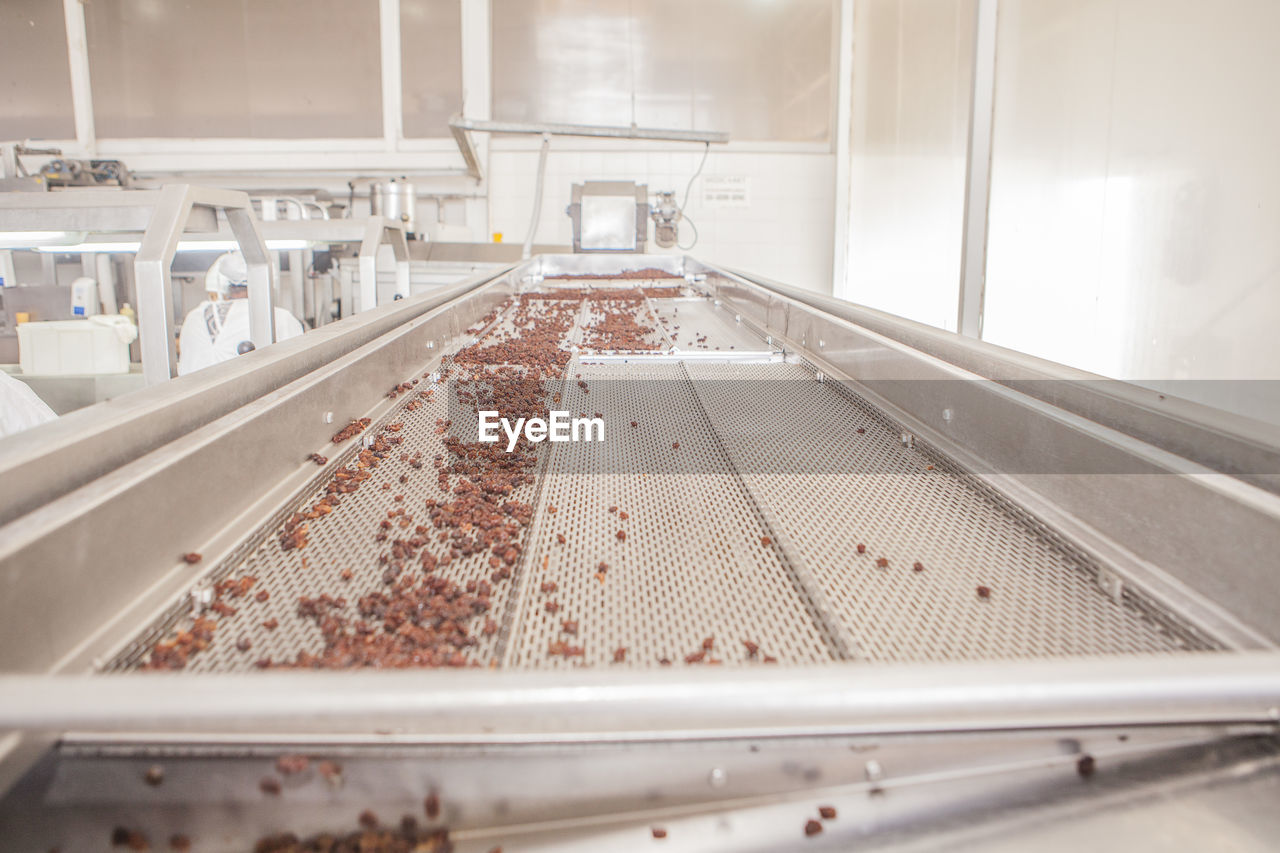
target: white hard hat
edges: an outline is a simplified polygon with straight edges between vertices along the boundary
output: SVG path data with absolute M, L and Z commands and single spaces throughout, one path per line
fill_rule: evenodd
M 238 251 L 230 251 L 218 257 L 210 267 L 206 274 L 206 291 L 227 296 L 232 286 L 245 287 L 248 283 L 248 275 L 247 264 L 242 254 Z

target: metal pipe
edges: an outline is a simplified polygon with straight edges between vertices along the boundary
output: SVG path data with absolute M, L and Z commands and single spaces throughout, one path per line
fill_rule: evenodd
M 94 157 L 98 156 L 95 116 L 93 101 L 90 64 L 87 45 L 87 33 L 84 6 L 79 0 L 63 0 L 64 21 L 73 116 L 79 156 Z
M 525 123 L 469 119 L 454 115 L 448 125 L 463 157 L 468 174 L 479 181 L 483 175 L 478 154 L 471 138 L 471 132 L 522 135 L 555 135 L 686 142 L 695 142 L 724 144 L 729 141 L 729 133 L 723 132 L 644 128 L 632 126 L 605 126 L 553 123 Z
M 978 0 L 975 14 L 973 71 L 970 104 L 970 132 L 967 156 L 966 186 L 957 327 L 959 334 L 974 338 L 981 338 L 984 300 L 995 87 L 995 76 L 998 8 L 999 0 Z
M 313 201 L 306 201 L 294 196 L 278 196 L 275 201 L 293 205 L 298 209 L 300 219 L 310 219 L 308 205 L 314 206 L 322 212 L 322 219 L 329 219 L 324 207 Z
M 710 143 L 722 144 L 729 142 L 729 134 L 725 132 L 645 128 L 630 126 L 604 126 L 558 123 L 529 123 L 465 119 L 460 117 L 450 119 L 450 127 L 468 131 L 521 135 L 554 135 Z
M 112 732 L 383 734 L 394 737 L 419 736 L 426 740 L 485 742 L 624 740 L 746 736 L 873 735 L 1188 725 L 1253 725 L 1273 728 L 1280 719 L 1280 653 L 1203 654 L 1160 657 L 1141 656 L 878 666 L 857 664 L 761 670 L 630 672 L 533 672 L 443 671 L 420 672 L 320 672 L 230 675 L 144 674 L 0 677 L 0 730 Z

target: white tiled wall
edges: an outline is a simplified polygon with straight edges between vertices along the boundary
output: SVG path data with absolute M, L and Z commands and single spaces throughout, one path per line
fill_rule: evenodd
M 831 293 L 832 221 L 834 202 L 834 155 L 826 153 L 762 153 L 729 151 L 712 147 L 701 176 L 742 176 L 749 179 L 749 205 L 741 208 L 709 207 L 703 203 L 701 177 L 694 183 L 685 212 L 698 228 L 698 242 L 687 254 L 821 293 Z M 564 211 L 570 200 L 571 185 L 586 180 L 631 180 L 648 184 L 649 191 L 676 190 L 678 202 L 702 155 L 702 148 L 690 145 L 679 150 L 557 150 L 554 139 L 548 159 L 541 218 L 534 242 L 572 244 L 571 222 Z M 490 231 L 501 232 L 505 242 L 523 243 L 531 217 L 538 157 L 537 150 L 501 150 L 495 147 L 490 156 Z M 692 243 L 694 231 L 682 222 L 680 234 L 681 245 Z M 677 249 L 658 249 L 650 230 L 649 252 L 680 253 Z

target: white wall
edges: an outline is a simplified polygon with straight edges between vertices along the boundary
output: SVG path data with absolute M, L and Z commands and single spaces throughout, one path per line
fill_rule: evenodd
M 701 177 L 693 185 L 686 211 L 698 228 L 698 243 L 688 254 L 822 293 L 831 293 L 832 219 L 834 204 L 834 155 L 827 153 L 760 153 L 711 147 L 702 176 L 742 176 L 749 180 L 749 205 L 744 207 L 710 207 L 703 202 Z M 565 212 L 572 184 L 588 180 L 632 180 L 648 184 L 649 191 L 676 190 L 678 203 L 703 154 L 701 145 L 657 149 L 642 144 L 605 149 L 574 145 L 572 140 L 553 139 L 548 160 L 541 219 L 535 242 L 572 244 L 571 222 Z M 490 157 L 490 231 L 501 232 L 505 241 L 523 243 L 531 218 L 538 158 L 537 147 L 524 145 L 518 151 L 502 140 L 494 142 Z M 679 240 L 686 246 L 694 239 L 692 229 L 682 223 Z M 650 252 L 679 253 L 677 249 L 661 250 L 650 240 Z
M 999 25 L 996 107 L 984 337 L 989 341 L 1122 379 L 1280 379 L 1280 118 L 1276 81 L 1280 79 L 1280 2 L 1266 0 L 1001 0 Z M 1236 409 L 1250 408 L 1250 400 L 1224 401 Z
M 855 8 L 848 268 L 842 296 L 852 301 L 943 328 L 956 330 L 972 56 L 974 0 L 857 0 Z
M 1280 1 L 1257 0 L 1000 0 L 983 335 L 984 340 L 1108 376 L 1160 387 L 1180 396 L 1280 423 L 1280 383 L 1227 381 L 1280 379 L 1280 118 L 1275 81 L 1280 80 Z M 837 292 L 851 300 L 948 329 L 955 329 L 975 0 L 857 0 L 852 88 L 848 273 Z

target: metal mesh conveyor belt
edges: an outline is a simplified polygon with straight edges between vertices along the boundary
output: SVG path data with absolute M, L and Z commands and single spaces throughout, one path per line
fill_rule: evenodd
M 836 383 L 819 383 L 808 369 L 796 364 L 740 365 L 690 364 L 687 368 L 717 434 L 742 470 L 745 483 L 775 518 L 775 537 L 801 554 L 840 621 L 853 635 L 856 657 L 888 661 L 967 659 L 1154 652 L 1212 648 L 1216 645 L 1133 599 L 1116 604 L 1097 583 L 1098 566 L 1090 558 L 941 458 L 903 445 L 901 431 L 868 403 Z M 979 586 L 991 590 L 985 601 L 976 594 Z
M 1172 652 L 1220 647 L 1128 591 L 1116 602 L 1097 583 L 1098 564 L 1048 528 L 927 449 L 903 447 L 898 426 L 849 389 L 819 381 L 804 364 L 722 364 L 643 360 L 624 364 L 569 363 L 562 409 L 603 415 L 610 431 L 604 443 L 542 444 L 537 479 L 511 496 L 536 506 L 512 580 L 494 585 L 489 615 L 498 627 L 466 652 L 469 662 L 518 668 L 685 666 L 687 656 L 729 664 L 763 664 L 767 654 L 781 665 L 835 660 L 921 661 L 1088 654 Z M 190 671 L 245 671 L 264 657 L 278 662 L 323 645 L 315 621 L 298 616 L 299 595 L 354 598 L 381 585 L 380 546 L 366 532 L 397 507 L 425 525 L 424 500 L 444 498 L 431 460 L 446 450 L 436 421 L 453 415 L 442 393 L 429 403 L 415 392 L 416 411 L 401 407 L 383 420 L 403 423 L 404 444 L 376 470 L 373 480 L 312 526 L 307 548 L 283 552 L 276 535 L 282 515 L 261 526 L 217 576 L 253 575 L 269 598 L 235 600 L 236 614 L 221 618 L 214 643 L 187 665 Z M 710 304 L 679 301 L 680 346 L 700 321 L 722 346 L 771 349 Z M 107 670 L 140 666 L 151 644 L 185 617 L 176 604 L 106 666 Z M 489 576 L 488 553 L 457 560 L 436 572 L 460 583 Z M 673 300 L 651 300 L 669 335 L 674 329 Z M 581 657 L 547 654 L 556 641 L 582 647 Z M 281 511 L 314 501 L 318 489 Z M 580 326 L 567 336 L 574 344 L 584 340 Z M 421 469 L 403 460 L 421 452 Z M 978 585 L 992 590 L 988 600 L 977 597 Z M 574 381 L 580 373 L 589 396 Z M 637 320 L 652 316 L 639 306 Z
M 220 620 L 214 641 L 206 651 L 192 657 L 187 672 L 253 670 L 258 660 L 289 661 L 300 651 L 319 653 L 324 643 L 314 621 L 298 616 L 298 596 L 318 597 L 323 594 L 346 598 L 351 605 L 365 592 L 385 590 L 379 556 L 388 549 L 369 535 L 391 511 L 404 507 L 409 521 L 403 529 L 399 517 L 390 521 L 397 535 L 419 524 L 429 524 L 422 509 L 427 499 L 444 500 L 432 462 L 436 454 L 445 454 L 444 435 L 437 426 L 437 420 L 449 418 L 450 408 L 442 394 L 411 411 L 402 406 L 383 420 L 388 423 L 403 422 L 404 443 L 376 469 L 371 482 L 348 496 L 330 516 L 309 525 L 309 544 L 303 549 L 284 551 L 275 535 L 282 519 L 274 519 L 255 532 L 249 553 L 235 565 L 230 577 L 251 576 L 258 580 L 246 596 L 227 601 L 237 612 Z M 458 582 L 489 576 L 488 552 L 453 561 L 435 573 Z M 164 631 L 152 628 L 117 661 L 117 665 L 136 666 L 144 660 L 148 646 Z M 469 660 L 486 662 L 494 657 L 498 636 L 476 632 L 479 644 L 466 652 Z M 511 584 L 494 584 L 492 613 L 499 614 L 506 608 Z M 287 509 L 309 506 L 324 492 L 317 487 Z M 511 496 L 518 500 L 533 501 L 534 486 L 523 486 Z M 421 452 L 422 467 L 416 468 L 404 458 Z M 235 643 L 246 638 L 250 647 L 242 652 Z M 263 603 L 254 596 L 265 590 L 270 597 Z M 343 579 L 342 570 L 351 570 L 351 579 Z
M 448 456 L 444 442 L 448 433 L 439 423 L 459 414 L 447 393 L 458 389 L 448 383 L 437 383 L 439 372 L 423 376 L 396 408 L 340 450 L 334 448 L 331 469 L 350 459 L 361 448 L 360 439 L 375 434 L 383 424 L 402 423 L 403 443 L 376 470 L 371 482 L 348 496 L 328 517 L 309 525 L 309 544 L 303 549 L 283 551 L 275 534 L 291 512 L 312 505 L 323 493 L 329 474 L 249 535 L 239 550 L 211 575 L 206 587 L 223 578 L 253 577 L 257 580 L 247 596 L 229 601 L 237 612 L 221 618 L 210 648 L 192 657 L 185 670 L 191 672 L 236 672 L 256 669 L 259 661 L 291 662 L 298 652 L 319 653 L 325 643 L 315 622 L 298 614 L 299 596 L 345 598 L 350 607 L 362 593 L 386 590 L 380 557 L 388 548 L 368 534 L 385 519 L 392 522 L 391 532 L 403 534 L 420 524 L 431 527 L 422 510 L 427 500 L 446 500 L 447 494 L 439 486 L 434 459 Z M 189 604 L 182 600 L 139 634 L 105 667 L 111 671 L 143 666 L 153 643 L 188 622 Z M 489 553 L 481 552 L 436 568 L 435 574 L 461 584 L 490 576 Z M 474 632 L 478 644 L 464 652 L 469 662 L 485 664 L 497 658 L 501 633 Z M 493 583 L 490 616 L 496 621 L 509 609 L 510 583 Z M 487 334 L 509 334 L 513 331 L 508 311 L 491 324 Z M 531 504 L 536 496 L 537 483 L 518 488 L 510 498 Z M 407 515 L 390 519 L 388 513 L 404 507 Z M 248 648 L 242 649 L 236 644 L 246 639 Z M 256 599 L 265 590 L 267 601 Z M 430 399 L 423 393 L 434 388 Z
M 822 662 L 832 655 L 777 551 L 760 543 L 764 533 L 751 501 L 709 429 L 693 389 L 679 364 L 651 364 L 638 367 L 576 365 L 570 367 L 588 383 L 589 396 L 573 383 L 566 390 L 565 407 L 599 412 L 622 433 L 603 443 L 567 443 L 554 446 L 546 474 L 526 579 L 506 663 L 521 667 L 565 666 L 565 661 L 547 656 L 548 645 L 561 637 L 561 618 L 576 619 L 586 662 L 613 665 L 615 650 L 624 649 L 627 665 L 660 667 L 662 659 L 674 664 L 705 651 L 705 660 L 743 661 L 746 657 L 742 640 L 758 640 L 764 652 L 789 662 Z M 564 608 L 552 617 L 542 604 L 553 598 Z M 541 594 L 542 584 L 556 584 L 556 594 Z M 710 637 L 710 651 L 701 645 Z

